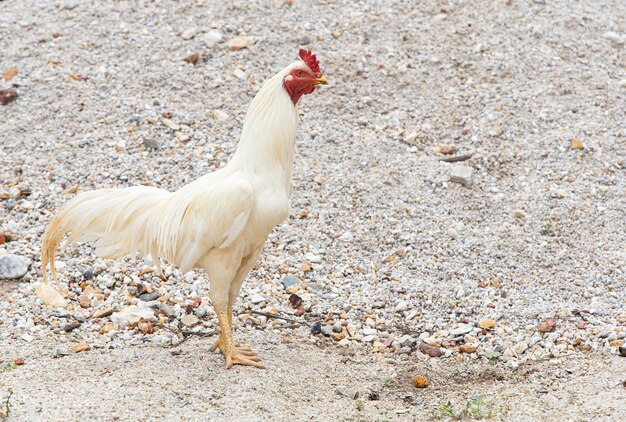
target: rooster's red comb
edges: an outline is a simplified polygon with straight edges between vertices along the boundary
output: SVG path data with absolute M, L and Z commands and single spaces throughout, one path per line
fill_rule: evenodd
M 300 49 L 299 51 L 299 55 L 300 57 L 309 68 L 315 73 L 320 73 L 319 62 L 317 59 L 315 54 L 314 53 L 313 55 L 311 50 Z

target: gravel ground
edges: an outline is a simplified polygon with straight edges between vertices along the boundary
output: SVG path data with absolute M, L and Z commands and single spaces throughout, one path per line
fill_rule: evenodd
M 0 107 L 0 229 L 5 242 L 0 248 L 0 278 L 13 254 L 34 260 L 18 280 L 0 280 L 0 396 L 14 390 L 12 416 L 19 420 L 220 418 L 241 419 L 417 419 L 445 417 L 447 400 L 456 413 L 480 399 L 496 418 L 527 420 L 551 415 L 568 419 L 615 419 L 625 416 L 625 362 L 619 351 L 626 336 L 626 181 L 626 90 L 624 1 L 533 1 L 461 2 L 311 2 L 301 1 L 197 2 L 59 1 L 4 1 L 0 3 L 0 89 L 17 88 L 18 99 Z M 246 107 L 261 83 L 293 60 L 301 44 L 317 53 L 330 85 L 303 99 L 290 219 L 273 232 L 236 305 L 238 337 L 249 341 L 269 364 L 269 371 L 223 370 L 219 355 L 209 355 L 207 338 L 217 325 L 204 273 L 167 268 L 165 283 L 149 272 L 150 263 L 135 257 L 110 262 L 95 257 L 89 245 L 74 245 L 58 257 L 62 286 L 71 302 L 66 310 L 46 308 L 32 293 L 42 276 L 38 260 L 42 233 L 53 214 L 77 191 L 147 184 L 174 190 L 225 163 L 235 149 Z M 246 34 L 256 42 L 239 51 L 229 51 L 228 41 Z M 425 390 L 415 390 L 410 377 L 421 374 L 432 382 Z M 289 304 L 292 293 L 302 298 L 303 316 Z M 337 387 L 362 393 L 357 400 L 338 394 Z M 194 66 L 182 60 L 197 51 L 202 54 Z M 457 164 L 441 160 L 466 156 Z

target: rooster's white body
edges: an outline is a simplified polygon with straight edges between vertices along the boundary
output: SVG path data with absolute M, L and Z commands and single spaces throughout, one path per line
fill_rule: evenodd
M 196 267 L 205 268 L 211 284 L 210 296 L 218 315 L 229 311 L 245 277 L 253 266 L 271 230 L 288 217 L 292 182 L 291 178 L 298 124 L 298 117 L 294 101 L 284 87 L 285 81 L 294 70 L 303 67 L 303 63 L 299 61 L 292 64 L 266 82 L 252 101 L 245 119 L 240 140 L 235 154 L 225 167 L 198 179 L 174 192 L 152 187 L 138 186 L 120 189 L 105 189 L 81 193 L 66 204 L 52 221 L 44 236 L 42 255 L 45 282 L 45 267 L 49 263 L 55 283 L 54 256 L 62 237 L 69 232 L 68 244 L 77 241 L 95 241 L 96 253 L 104 258 L 116 258 L 135 252 L 151 256 L 161 276 L 160 258 L 177 266 L 184 272 Z M 226 356 L 230 353 L 236 363 L 260 365 L 248 350 L 240 353 L 221 336 L 214 348 L 218 346 Z M 325 78 L 319 77 L 320 83 L 325 83 Z

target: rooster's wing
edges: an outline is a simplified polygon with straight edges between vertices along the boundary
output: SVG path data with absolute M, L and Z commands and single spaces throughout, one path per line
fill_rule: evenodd
M 168 259 L 172 263 L 178 265 L 184 274 L 196 265 L 201 258 L 214 248 L 226 248 L 236 240 L 245 228 L 254 205 L 254 192 L 249 182 L 241 178 L 233 176 L 208 186 L 198 183 L 193 183 L 176 192 L 163 207 L 157 218 L 157 232 L 151 244 L 158 249 L 157 254 Z

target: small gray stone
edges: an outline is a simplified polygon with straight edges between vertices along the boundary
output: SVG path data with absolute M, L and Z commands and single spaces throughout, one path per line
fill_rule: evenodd
M 410 312 L 405 319 L 406 321 L 410 321 L 414 319 L 419 313 L 419 311 L 415 310 L 414 310 Z
M 316 335 L 321 333 L 322 326 L 320 321 L 317 321 L 312 325 L 310 330 L 311 334 Z
M 399 352 L 401 354 L 410 354 L 412 352 L 412 348 L 408 346 L 405 346 L 401 348 L 400 347 Z
M 81 323 L 79 322 L 71 322 L 73 323 L 66 324 L 63 328 L 64 331 L 66 332 L 70 332 L 77 328 L 81 326 Z
M 71 353 L 66 349 L 57 349 L 56 354 L 59 357 L 67 356 Z
M 323 290 L 323 286 L 317 283 L 309 283 L 307 286 L 308 289 L 314 292 L 318 293 L 322 291 Z
M 229 114 L 221 110 L 217 109 L 215 110 L 214 110 L 212 114 L 214 119 L 219 122 L 223 122 L 229 119 Z
M 521 341 L 515 345 L 513 349 L 517 355 L 520 355 L 524 353 L 528 348 L 528 343 L 525 341 Z
M 454 165 L 450 171 L 450 181 L 452 182 L 459 183 L 467 187 L 471 185 L 472 180 L 473 168 L 469 166 L 464 165 L 460 165 L 456 164 L 458 165 Z
M 221 32 L 218 30 L 212 30 L 210 31 L 204 35 L 203 40 L 204 44 L 209 48 L 213 48 L 214 47 L 221 42 L 223 38 Z
M 332 328 L 333 332 L 338 333 L 342 332 L 342 328 L 343 328 L 341 323 L 340 322 L 336 322 L 333 326 Z
M 306 45 L 312 42 L 311 38 L 308 35 L 302 35 L 298 40 L 299 45 Z
M 196 28 L 191 28 L 184 30 L 181 35 L 181 37 L 185 40 L 189 40 L 193 38 L 196 34 L 197 30 Z
M 180 319 L 181 323 L 188 327 L 192 327 L 196 325 L 200 321 L 198 317 L 192 314 L 186 314 Z
M 415 339 L 409 335 L 405 335 L 398 339 L 398 342 L 403 346 L 411 346 L 415 344 Z
M 609 40 L 615 44 L 616 46 L 620 46 L 624 45 L 625 41 L 624 37 L 618 33 L 613 31 L 608 31 L 603 34 L 603 37 Z
M 356 399 L 360 396 L 358 391 L 342 387 L 337 387 L 336 390 L 337 394 L 344 397 L 352 399 Z
M 450 334 L 453 336 L 461 336 L 467 334 L 471 332 L 473 328 L 473 326 L 469 324 L 466 324 L 451 331 Z
M 16 200 L 20 199 L 21 195 L 22 195 L 21 190 L 17 187 L 14 186 L 9 189 L 9 194 L 10 198 Z
M 283 285 L 285 289 L 286 289 L 299 283 L 300 280 L 296 277 L 292 275 L 287 275 L 283 278 L 282 283 Z
M 161 303 L 159 301 L 155 300 L 151 300 L 151 301 L 142 302 L 141 301 L 139 306 L 142 307 L 146 307 L 150 308 L 154 310 L 159 310 L 160 308 Z
M 417 143 L 417 139 L 418 135 L 417 132 L 414 131 L 406 135 L 404 139 L 405 143 L 413 145 Z
M 168 317 L 171 317 L 175 315 L 175 311 L 174 308 L 166 304 L 162 303 L 161 303 L 159 307 L 159 310 Z
M 143 142 L 144 146 L 148 149 L 155 150 L 159 148 L 160 147 L 159 142 L 153 139 L 144 139 Z
M 79 312 L 77 312 L 73 315 L 76 320 L 81 323 L 86 322 L 87 319 Z
M 395 308 L 395 311 L 398 312 L 402 312 L 407 310 L 408 308 L 408 307 L 407 303 L 403 300 L 402 300 L 398 302 Z
M 0 279 L 14 279 L 19 278 L 25 275 L 32 262 L 31 258 L 23 257 L 18 255 L 12 254 L 8 254 L 6 255 L 0 256 Z
M 11 232 L 18 233 L 20 232 L 20 227 L 14 220 L 10 220 L 10 221 L 2 226 L 1 231 Z
M 204 317 L 207 313 L 206 308 L 202 307 L 199 307 L 194 310 L 194 314 L 200 318 Z
M 323 325 L 321 328 L 321 332 L 324 336 L 328 337 L 332 335 L 333 331 L 331 327 L 327 325 Z
M 55 310 L 52 315 L 55 317 L 60 318 L 67 318 L 71 317 L 71 314 L 68 312 L 64 310 Z
M 265 301 L 266 300 L 265 297 L 257 293 L 256 293 L 249 297 L 249 298 L 252 304 L 258 304 Z
M 153 292 L 151 293 L 145 293 L 139 296 L 139 299 L 145 302 L 153 301 L 160 297 L 160 294 L 157 292 Z
M 129 322 L 134 321 L 138 321 L 143 318 L 143 319 L 154 322 L 156 321 L 153 310 L 149 308 L 139 308 L 133 305 L 112 314 L 110 318 L 112 322 L 121 327 L 126 326 Z
M 322 257 L 318 255 L 309 252 L 305 254 L 304 259 L 309 262 L 314 263 L 321 263 L 322 261 Z

